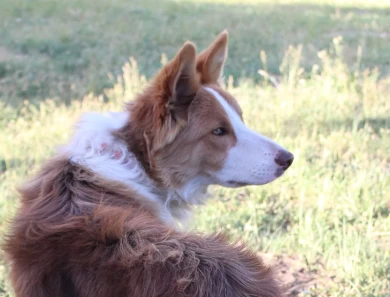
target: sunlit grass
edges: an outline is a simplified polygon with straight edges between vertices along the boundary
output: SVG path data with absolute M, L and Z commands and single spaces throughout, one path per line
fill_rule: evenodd
M 323 262 L 329 274 L 335 274 L 336 289 L 331 284 L 318 294 L 322 296 L 385 296 L 390 292 L 389 281 L 390 243 L 389 193 L 390 179 L 389 155 L 390 147 L 390 102 L 388 92 L 390 85 L 387 81 L 378 82 L 376 71 L 351 72 L 337 53 L 341 45 L 341 39 L 334 39 L 334 54 L 320 53 L 322 62 L 310 80 L 304 79 L 305 73 L 300 71 L 296 62 L 300 49 L 291 49 L 287 54 L 287 69 L 294 69 L 295 74 L 285 73 L 286 80 L 277 88 L 244 85 L 231 89 L 244 107 L 244 115 L 250 125 L 276 139 L 295 154 L 296 158 L 292 167 L 283 178 L 267 186 L 234 191 L 218 189 L 215 193 L 217 197 L 207 208 L 199 210 L 198 227 L 203 230 L 228 229 L 233 236 L 243 238 L 264 251 L 273 253 L 300 254 L 310 263 Z

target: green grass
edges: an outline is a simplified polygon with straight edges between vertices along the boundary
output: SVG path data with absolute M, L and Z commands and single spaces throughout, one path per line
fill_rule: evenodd
M 228 27 L 230 34 L 230 56 L 226 66 L 226 85 L 242 105 L 247 124 L 279 142 L 293 152 L 297 159 L 284 177 L 266 186 L 230 190 L 214 188 L 212 200 L 205 207 L 198 209 L 193 228 L 204 231 L 227 230 L 233 237 L 245 239 L 252 248 L 268 253 L 298 257 L 305 269 L 311 271 L 320 270 L 332 280 L 311 287 L 303 296 L 390 296 L 390 57 L 390 3 L 386 1 L 325 1 L 272 0 L 165 1 L 103 1 L 82 0 L 56 1 L 3 0 L 0 15 L 3 24 L 0 28 L 0 234 L 4 233 L 17 205 L 16 186 L 40 167 L 42 161 L 48 158 L 58 144 L 64 143 L 69 138 L 72 124 L 83 111 L 119 110 L 124 102 L 132 98 L 160 66 L 162 52 L 170 58 L 186 39 L 194 40 L 200 50 L 210 43 L 219 31 Z M 6 280 L 6 265 L 0 264 L 0 297 L 13 296 Z M 132 55 L 139 65 L 132 60 L 125 64 Z
M 390 1 L 372 0 L 347 1 L 249 0 L 219 0 L 214 3 L 206 0 L 198 1 L 115 0 L 111 1 L 96 0 L 49 0 L 2 0 L 0 36 L 0 98 L 15 105 L 26 98 L 37 101 L 48 97 L 60 101 L 78 98 L 90 92 L 99 93 L 112 84 L 107 75 L 108 71 L 116 76 L 130 55 L 138 61 L 141 73 L 149 77 L 158 69 L 162 52 L 171 58 L 179 46 L 187 39 L 195 41 L 200 48 L 206 46 L 221 29 L 227 28 L 231 34 L 230 59 L 226 69 L 226 75 L 243 76 L 258 79 L 257 71 L 260 67 L 259 50 L 267 51 L 270 72 L 278 75 L 280 62 L 288 46 L 304 44 L 302 64 L 308 71 L 318 60 L 317 52 L 328 47 L 332 38 L 342 35 L 346 41 L 344 48 L 348 63 L 355 63 L 358 45 L 362 45 L 363 53 L 361 64 L 364 68 L 378 66 L 383 74 L 390 74 L 390 16 Z

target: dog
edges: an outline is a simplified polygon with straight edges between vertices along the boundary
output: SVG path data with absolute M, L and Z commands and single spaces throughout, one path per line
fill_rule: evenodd
M 293 155 L 280 145 L 248 128 L 243 122 L 241 109 L 235 98 L 221 87 L 220 80 L 227 55 L 228 33 L 224 30 L 207 49 L 197 55 L 195 45 L 189 41 L 184 44 L 173 59 L 162 68 L 143 92 L 125 106 L 124 112 L 102 114 L 88 113 L 82 117 L 70 142 L 44 164 L 36 176 L 21 187 L 21 206 L 11 225 L 4 247 L 11 266 L 10 276 L 17 297 L 151 297 L 216 296 L 225 297 L 282 296 L 282 289 L 271 269 L 256 254 L 240 243 L 232 243 L 222 234 L 206 235 L 181 231 L 180 222 L 184 222 L 194 206 L 204 202 L 209 184 L 230 187 L 266 184 L 281 176 L 293 162 Z

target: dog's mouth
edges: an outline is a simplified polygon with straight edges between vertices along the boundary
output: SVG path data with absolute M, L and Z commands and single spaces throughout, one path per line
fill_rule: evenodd
M 267 184 L 271 182 L 277 178 L 281 177 L 286 171 L 289 167 L 290 166 L 280 166 L 275 170 L 273 175 L 266 179 L 261 181 L 261 183 L 255 183 L 239 180 L 228 180 L 225 184 L 225 186 L 229 187 L 234 188 L 242 187 L 252 185 L 262 185 Z
M 249 183 L 240 181 L 230 180 L 227 182 L 229 187 L 241 187 L 249 185 Z
M 277 178 L 283 175 L 285 172 L 289 167 L 287 166 L 283 166 L 285 167 L 280 167 L 276 170 L 275 174 L 276 178 Z
M 284 174 L 285 170 L 285 169 L 281 167 L 277 169 L 275 173 L 275 176 L 278 177 L 282 176 Z

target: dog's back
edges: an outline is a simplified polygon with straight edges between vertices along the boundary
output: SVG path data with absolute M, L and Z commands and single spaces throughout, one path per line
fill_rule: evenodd
M 280 292 L 270 270 L 262 263 L 261 259 L 241 245 L 231 245 L 223 235 L 205 237 L 200 235 L 180 233 L 168 227 L 154 215 L 150 205 L 141 205 L 138 201 L 137 194 L 131 192 L 125 187 L 99 178 L 78 165 L 73 164 L 62 155 L 46 164 L 37 177 L 22 189 L 23 205 L 13 224 L 13 227 L 6 245 L 6 251 L 12 263 L 12 279 L 17 296 L 30 297 L 61 297 L 78 296 L 83 297 L 178 296 L 279 296 Z M 86 202 L 83 206 L 76 202 L 77 198 Z

